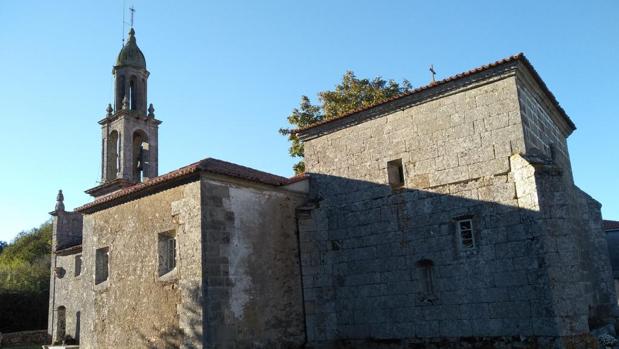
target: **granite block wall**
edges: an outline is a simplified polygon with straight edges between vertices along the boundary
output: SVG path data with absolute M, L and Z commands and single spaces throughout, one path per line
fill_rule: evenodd
M 308 341 L 315 347 L 326 347 L 342 340 L 367 340 L 386 341 L 407 338 L 474 338 L 508 336 L 561 338 L 588 333 L 593 288 L 602 286 L 601 304 L 609 293 L 603 263 L 595 263 L 595 270 L 573 254 L 580 249 L 593 250 L 599 243 L 591 233 L 585 200 L 577 201 L 571 177 L 565 135 L 559 132 L 559 126 L 540 126 L 552 121 L 547 110 L 530 108 L 531 98 L 526 89 L 519 87 L 518 71 L 512 71 L 477 84 L 464 86 L 457 90 L 352 125 L 305 138 L 305 163 L 311 178 L 311 206 L 299 211 L 299 220 Z M 474 229 L 475 247 L 464 249 L 457 230 L 458 219 L 471 219 Z M 404 187 L 394 189 L 389 185 L 387 163 L 398 158 L 403 164 Z M 554 140 L 542 144 L 557 144 L 558 152 L 552 154 L 532 150 L 543 147 L 536 138 L 544 139 L 546 134 Z M 546 158 L 552 167 L 538 167 L 535 159 L 525 158 L 528 150 Z M 570 302 L 579 304 L 569 309 Z

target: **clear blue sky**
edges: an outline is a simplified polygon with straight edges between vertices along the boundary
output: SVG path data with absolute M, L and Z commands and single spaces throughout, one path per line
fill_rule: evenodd
M 568 140 L 576 184 L 602 203 L 604 217 L 619 220 L 619 1 L 382 1 L 165 1 L 126 1 L 136 6 L 136 36 L 150 69 L 149 102 L 154 103 L 157 117 L 165 122 L 160 127 L 160 174 L 209 156 L 288 176 L 294 160 L 287 156 L 287 141 L 276 130 L 286 124 L 285 118 L 304 94 L 314 98 L 317 91 L 332 88 L 349 68 L 361 77 L 407 78 L 416 86 L 429 83 L 428 65 L 435 64 L 439 79 L 523 51 L 579 128 Z M 100 121 L 112 95 L 112 67 L 121 44 L 123 1 L 56 1 L 0 0 L 0 124 L 0 240 L 10 240 L 21 230 L 32 228 L 47 220 L 59 187 L 64 190 L 68 210 L 91 200 L 83 191 L 98 183 L 100 172 Z

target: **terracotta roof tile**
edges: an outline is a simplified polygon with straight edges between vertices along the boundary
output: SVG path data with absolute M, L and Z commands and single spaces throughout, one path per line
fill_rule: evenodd
M 124 202 L 134 196 L 146 194 L 170 183 L 177 181 L 197 179 L 200 172 L 206 172 L 250 181 L 269 185 L 278 186 L 284 185 L 292 183 L 290 179 L 221 160 L 211 158 L 207 158 L 202 160 L 180 168 L 165 174 L 128 187 L 98 198 L 94 201 L 77 208 L 76 211 L 88 213 L 95 210 L 99 207 L 112 205 L 116 203 Z
M 466 71 L 432 83 L 412 90 L 386 100 L 366 107 L 360 108 L 351 112 L 329 119 L 325 119 L 305 127 L 293 130 L 292 133 L 300 133 L 331 122 L 349 117 L 355 114 L 389 103 L 393 101 L 431 89 L 445 84 L 454 81 L 506 64 L 518 61 L 523 62 L 531 72 L 534 78 L 544 91 L 572 129 L 576 129 L 575 125 L 559 104 L 555 97 L 550 91 L 539 75 L 523 53 L 518 54 Z
M 289 184 L 289 179 L 285 177 L 280 176 L 257 170 L 251 168 L 228 162 L 211 158 L 207 158 L 199 162 L 198 164 L 201 170 L 208 172 L 252 181 L 270 185 L 279 186 Z
M 289 183 L 287 184 L 290 184 L 302 181 L 310 178 L 310 175 L 305 173 L 301 173 L 301 174 L 296 175 L 288 179 Z
M 603 229 L 604 231 L 619 230 L 619 221 L 605 220 L 603 220 Z

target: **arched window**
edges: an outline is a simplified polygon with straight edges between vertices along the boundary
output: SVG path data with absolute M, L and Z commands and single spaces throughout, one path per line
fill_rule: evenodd
M 132 153 L 133 157 L 132 165 L 133 169 L 133 177 L 135 181 L 141 182 L 148 173 L 149 155 L 149 141 L 147 136 L 145 132 L 141 130 L 136 130 L 133 135 L 133 149 Z
M 106 160 L 107 170 L 106 175 L 107 179 L 112 179 L 116 178 L 120 168 L 120 136 L 117 131 L 113 130 L 109 135 L 107 139 L 107 162 Z
M 117 90 L 115 109 L 117 111 L 122 109 L 122 103 L 124 96 L 125 98 L 126 90 L 125 81 L 125 77 L 121 75 L 117 79 L 116 92 Z
M 137 110 L 141 107 L 140 101 L 141 95 L 140 97 L 139 84 L 139 80 L 135 75 L 131 76 L 131 77 L 129 81 L 129 96 L 128 94 L 129 108 L 131 110 Z
M 141 101 L 143 109 L 144 108 L 145 108 L 147 104 L 146 102 L 147 92 L 147 86 L 146 81 L 145 79 L 141 79 L 140 89 L 141 95 L 144 100 L 142 101 Z
M 420 272 L 420 278 L 423 286 L 422 290 L 426 297 L 433 296 L 435 292 L 434 287 L 434 283 L 433 268 L 434 264 L 432 260 L 426 259 L 421 259 L 416 264 Z
M 136 106 L 135 99 L 135 84 L 134 80 L 131 80 L 129 86 L 129 109 L 131 110 L 135 110 Z

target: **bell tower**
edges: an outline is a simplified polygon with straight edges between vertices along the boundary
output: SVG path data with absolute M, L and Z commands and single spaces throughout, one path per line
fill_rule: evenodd
M 101 184 L 85 192 L 98 197 L 157 176 L 158 172 L 158 127 L 161 122 L 155 118 L 154 109 L 151 103 L 147 109 L 147 82 L 149 74 L 146 68 L 145 57 L 137 45 L 134 28 L 131 28 L 126 42 L 119 53 L 112 73 L 114 77 L 114 103 L 108 105 L 106 116 L 98 122 L 102 126 L 101 177 Z

